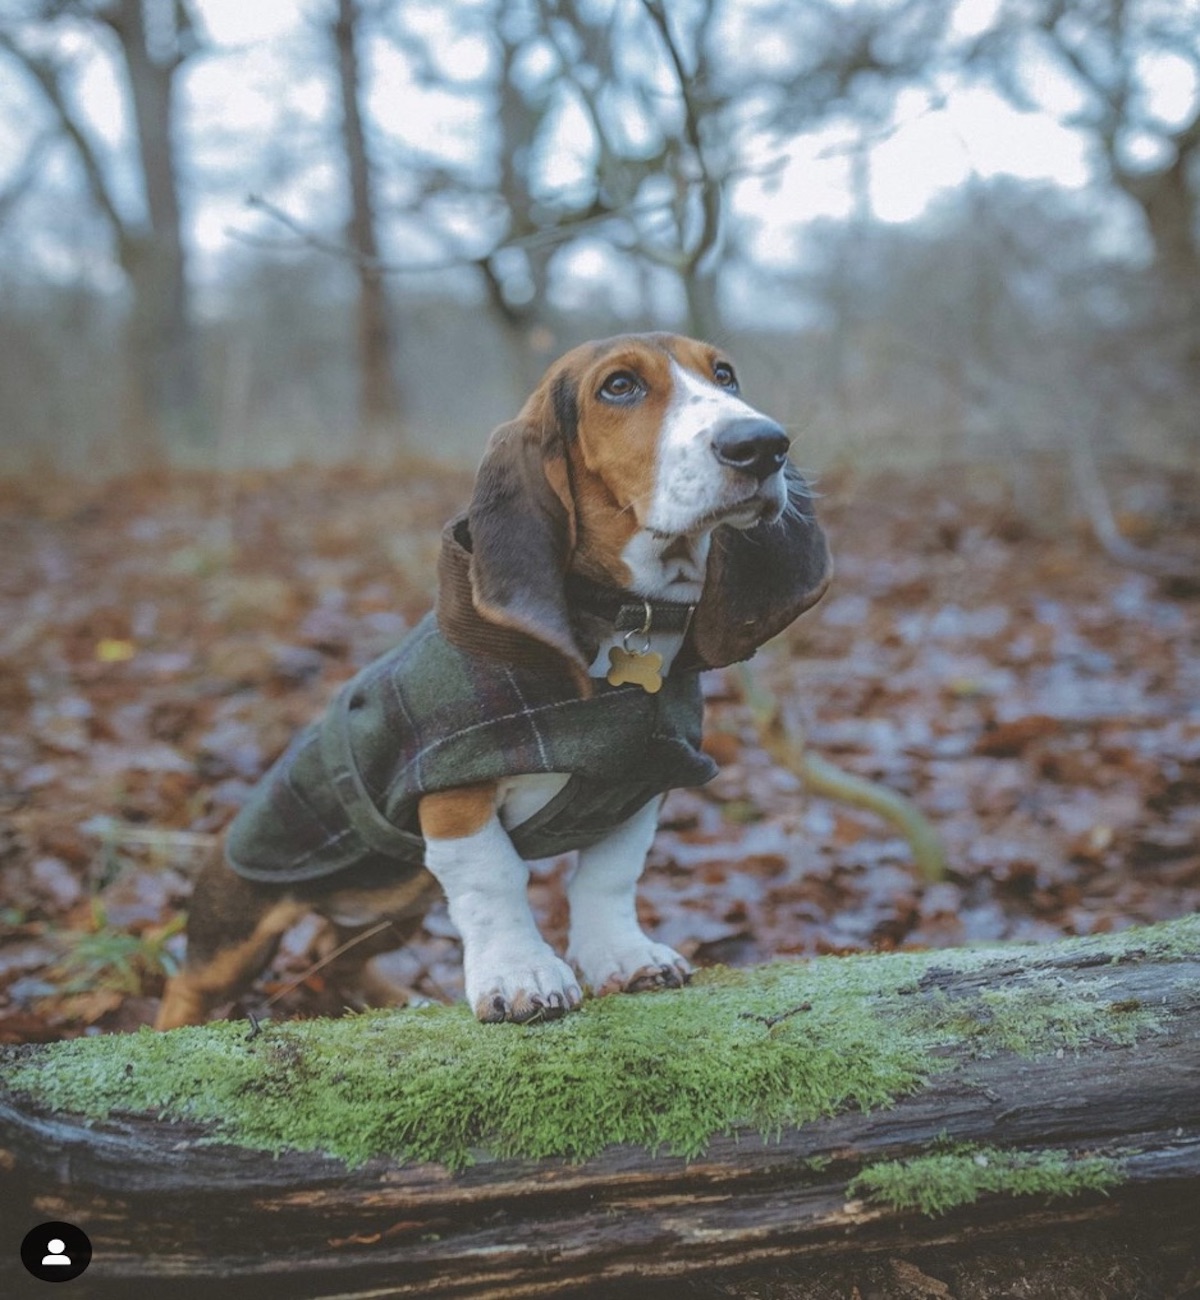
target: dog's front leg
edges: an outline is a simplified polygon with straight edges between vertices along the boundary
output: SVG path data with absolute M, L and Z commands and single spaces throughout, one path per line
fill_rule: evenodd
M 447 897 L 449 913 L 463 940 L 466 997 L 479 1021 L 492 1022 L 555 1018 L 578 1006 L 583 995 L 572 971 L 540 937 L 527 898 L 529 868 L 517 853 L 494 811 L 494 789 L 488 788 L 486 809 L 480 800 L 472 812 L 467 791 L 427 796 L 420 803 L 419 813 L 426 844 L 426 867 L 441 885 Z
M 636 886 L 656 830 L 661 799 L 656 797 L 599 843 L 580 851 L 578 865 L 567 886 L 570 914 L 568 956 L 596 995 L 682 986 L 692 971 L 686 960 L 671 948 L 647 938 L 636 919 Z

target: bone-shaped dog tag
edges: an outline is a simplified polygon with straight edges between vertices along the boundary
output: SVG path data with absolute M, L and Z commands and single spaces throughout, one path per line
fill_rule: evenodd
M 656 652 L 641 653 L 628 651 L 617 646 L 609 649 L 610 668 L 605 679 L 612 685 L 637 684 L 648 693 L 657 693 L 664 683 L 661 675 L 662 655 Z

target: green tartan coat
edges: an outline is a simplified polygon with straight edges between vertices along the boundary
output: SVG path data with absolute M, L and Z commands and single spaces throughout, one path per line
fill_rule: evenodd
M 675 787 L 702 785 L 716 774 L 715 763 L 700 751 L 702 704 L 698 671 L 670 674 L 653 696 L 636 685 L 613 686 L 597 680 L 592 698 L 579 698 L 567 677 L 461 650 L 445 639 L 431 613 L 392 651 L 367 666 L 340 690 L 324 717 L 301 732 L 254 791 L 230 827 L 225 846 L 229 865 L 241 876 L 258 882 L 295 883 L 336 875 L 353 867 L 422 866 L 424 849 L 417 816 L 418 801 L 426 794 L 518 774 L 569 773 L 568 783 L 547 805 L 509 833 L 516 849 L 526 859 L 545 857 L 596 843 L 655 796 Z
M 470 521 L 463 515 L 447 523 L 439 563 L 438 605 L 398 647 L 369 665 L 341 689 L 324 717 L 301 732 L 248 798 L 226 836 L 226 857 L 237 874 L 254 881 L 296 885 L 353 872 L 355 881 L 387 879 L 398 870 L 421 868 L 425 854 L 416 811 L 422 795 L 520 774 L 567 773 L 568 783 L 544 807 L 509 833 L 523 858 L 545 857 L 596 843 L 654 797 L 672 788 L 702 785 L 716 774 L 716 764 L 699 750 L 703 712 L 698 672 L 743 660 L 821 597 L 831 573 L 825 538 L 812 514 L 807 484 L 790 466 L 785 470 L 790 504 L 782 519 L 744 531 L 718 527 L 713 535 L 702 597 L 688 621 L 684 643 L 659 693 L 593 679 L 582 692 L 578 679 L 608 632 L 640 626 L 642 601 L 603 614 L 585 601 L 563 609 L 578 651 L 574 679 L 561 652 L 500 623 L 483 619 L 474 607 Z

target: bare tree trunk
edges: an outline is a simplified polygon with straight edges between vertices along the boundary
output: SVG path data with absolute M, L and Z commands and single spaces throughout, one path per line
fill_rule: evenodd
M 501 63 L 495 110 L 500 133 L 498 192 L 509 217 L 505 240 L 523 240 L 539 232 L 533 216 L 534 201 L 530 192 L 528 168 L 541 118 L 539 110 L 529 102 L 513 75 L 521 46 L 502 37 L 499 50 Z M 547 358 L 531 346 L 531 334 L 544 320 L 550 254 L 548 248 L 530 248 L 524 251 L 524 264 L 533 290 L 522 302 L 509 299 L 498 264 L 490 257 L 478 262 L 496 325 L 504 341 L 509 379 L 509 400 L 517 407 L 545 369 Z
M 359 290 L 357 313 L 358 360 L 360 380 L 360 420 L 369 433 L 395 427 L 399 419 L 400 401 L 391 364 L 396 345 L 395 327 L 388 308 L 385 284 L 378 265 L 378 247 L 371 172 L 360 105 L 361 71 L 355 28 L 359 15 L 358 0 L 339 0 L 332 30 L 337 54 L 338 78 L 342 104 L 342 131 L 351 199 L 348 240 L 356 255 Z
M 535 385 L 549 360 L 531 347 L 530 337 L 539 323 L 540 311 L 540 294 L 527 304 L 514 305 L 506 299 L 501 279 L 491 262 L 486 259 L 479 263 L 494 321 L 503 342 L 508 380 L 507 404 L 514 410 L 520 407 L 526 395 Z
M 1116 186 L 1140 208 L 1154 249 L 1154 262 L 1164 322 L 1173 335 L 1191 388 L 1200 390 L 1200 191 L 1195 184 L 1196 167 L 1200 162 L 1200 112 L 1193 111 L 1189 120 L 1167 135 L 1166 144 L 1175 152 L 1171 162 L 1160 169 L 1140 169 L 1127 167 L 1117 149 L 1118 133 L 1112 125 L 1102 138 L 1111 173 Z M 1125 63 L 1131 66 L 1136 55 L 1130 51 L 1122 51 Z M 1112 102 L 1128 114 L 1128 106 L 1122 97 Z M 1119 96 L 1129 93 L 1123 83 Z
M 187 54 L 178 45 L 190 36 L 184 12 L 174 9 L 169 27 L 177 49 L 154 49 L 162 34 L 147 30 L 145 0 L 119 0 L 108 18 L 119 39 L 130 85 L 146 204 L 147 228 L 144 232 L 126 227 L 118 232 L 119 260 L 130 281 L 132 299 L 128 335 L 134 382 L 134 422 L 169 442 L 180 435 L 191 441 L 209 441 L 211 433 L 202 405 L 197 339 L 193 325 L 183 237 L 174 142 L 175 119 L 173 89 L 174 75 Z
M 1193 385 L 1200 388 L 1200 244 L 1196 232 L 1199 204 L 1189 176 L 1200 150 L 1200 142 L 1189 146 L 1181 142 L 1176 160 L 1171 167 L 1150 177 L 1124 178 L 1124 189 L 1141 205 L 1155 249 L 1155 260 L 1163 301 L 1173 328 L 1177 331 L 1187 372 Z M 1193 128 L 1193 136 L 1200 141 L 1200 124 L 1199 120 Z
M 198 346 L 191 315 L 175 153 L 174 75 L 194 48 L 194 30 L 185 0 L 113 0 L 109 6 L 73 15 L 109 27 L 116 39 L 126 68 L 137 139 L 137 167 L 144 194 L 144 215 L 128 216 L 123 197 L 69 93 L 69 62 L 26 47 L 0 27 L 0 46 L 19 61 L 38 87 L 80 165 L 89 197 L 110 228 L 120 267 L 128 279 L 131 298 L 127 329 L 129 374 L 128 423 L 139 453 L 157 453 L 180 433 L 194 441 L 207 441 L 211 432 L 202 400 Z M 46 21 L 61 15 L 68 6 L 47 6 Z
M 715 275 L 711 270 L 704 273 L 693 268 L 681 276 L 684 290 L 687 315 L 686 331 L 693 336 L 711 341 L 720 341 L 722 335 L 720 314 L 717 296 L 717 284 Z

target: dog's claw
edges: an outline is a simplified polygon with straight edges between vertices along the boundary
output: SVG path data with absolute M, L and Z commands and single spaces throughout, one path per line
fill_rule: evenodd
M 580 1005 L 582 994 L 574 980 L 564 989 L 539 990 L 518 984 L 515 988 L 502 989 L 493 987 L 474 1001 L 475 1018 L 484 1023 L 548 1021 L 560 1018 Z
M 690 977 L 690 972 L 671 964 L 664 964 L 645 966 L 636 971 L 622 986 L 623 991 L 633 993 L 662 989 L 683 987 Z
M 678 989 L 687 984 L 691 976 L 691 967 L 683 957 L 667 946 L 647 941 L 618 953 L 604 952 L 576 958 L 577 964 L 598 997 L 619 993 L 637 993 L 666 989 Z
M 475 1010 L 477 1019 L 484 1023 L 500 1023 L 508 1017 L 508 1004 L 501 994 L 497 993 L 481 999 L 476 1005 Z

